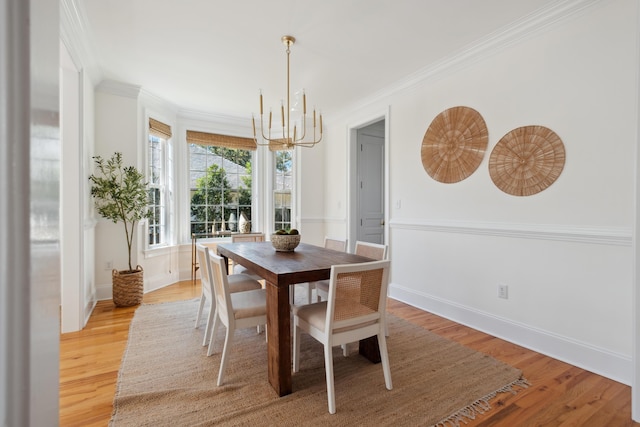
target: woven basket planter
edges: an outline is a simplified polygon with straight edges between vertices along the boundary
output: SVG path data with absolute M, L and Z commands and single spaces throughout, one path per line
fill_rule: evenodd
M 276 251 L 283 252 L 289 252 L 293 251 L 299 245 L 301 236 L 299 235 L 293 235 L 283 234 L 281 235 L 277 234 L 271 234 L 271 242 Z
M 135 270 L 130 271 L 126 270 L 124 271 L 112 270 L 113 301 L 116 307 L 126 307 L 138 305 L 142 302 L 143 294 L 143 269 L 139 264 Z

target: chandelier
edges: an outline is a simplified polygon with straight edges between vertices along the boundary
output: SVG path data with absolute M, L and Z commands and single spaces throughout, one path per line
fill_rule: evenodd
M 295 37 L 286 35 L 281 37 L 282 43 L 286 46 L 287 62 L 287 84 L 286 107 L 286 117 L 284 101 L 281 102 L 281 136 L 276 137 L 272 137 L 271 133 L 272 129 L 272 111 L 269 112 L 268 125 L 266 135 L 265 130 L 263 107 L 263 97 L 261 91 L 259 96 L 260 112 L 260 132 L 261 140 L 267 142 L 259 142 L 256 130 L 255 117 L 252 117 L 254 140 L 257 145 L 269 145 L 277 147 L 281 149 L 291 150 L 297 146 L 304 147 L 312 147 L 321 141 L 323 132 L 322 119 L 322 115 L 319 113 L 319 118 L 318 127 L 316 124 L 316 112 L 314 107 L 312 118 L 313 128 L 312 137 L 307 138 L 307 128 L 306 93 L 302 90 L 302 107 L 303 109 L 299 129 L 298 124 L 294 124 L 292 130 L 290 118 L 291 111 L 290 104 L 290 48 L 295 42 Z

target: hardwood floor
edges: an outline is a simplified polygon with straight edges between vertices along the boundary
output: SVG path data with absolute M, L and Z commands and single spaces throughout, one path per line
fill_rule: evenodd
M 511 426 L 564 426 L 623 427 L 640 425 L 631 421 L 631 392 L 630 387 L 537 353 L 390 299 L 388 311 L 415 324 L 474 349 L 488 354 L 522 370 L 532 386 L 516 395 L 501 395 L 495 400 L 491 411 L 466 424 L 467 427 Z M 60 335 L 60 426 L 108 426 L 120 363 L 127 341 L 129 326 L 136 307 L 115 308 L 111 301 L 100 301 L 83 331 Z M 199 285 L 194 286 L 189 280 L 144 295 L 144 303 L 155 303 L 195 298 L 200 295 Z

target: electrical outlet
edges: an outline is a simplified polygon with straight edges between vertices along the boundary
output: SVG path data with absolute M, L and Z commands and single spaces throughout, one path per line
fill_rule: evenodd
M 113 263 L 112 261 L 109 261 L 105 262 L 105 270 L 109 270 L 109 271 L 113 269 Z
M 498 297 L 504 299 L 508 299 L 508 286 L 503 284 L 499 284 L 498 287 Z

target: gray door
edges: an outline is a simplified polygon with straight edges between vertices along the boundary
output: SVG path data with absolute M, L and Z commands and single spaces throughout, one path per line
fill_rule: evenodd
M 384 120 L 358 130 L 357 137 L 357 175 L 358 179 L 357 188 L 357 203 L 358 215 L 357 240 L 380 244 L 384 244 L 384 160 Z

